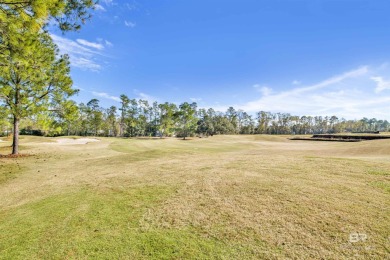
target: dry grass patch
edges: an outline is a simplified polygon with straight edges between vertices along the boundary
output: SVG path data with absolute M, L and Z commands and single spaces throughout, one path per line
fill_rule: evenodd
M 24 258 L 29 255 L 38 258 L 187 258 L 246 259 L 255 258 L 278 259 L 384 259 L 390 254 L 389 204 L 390 141 L 376 141 L 360 143 L 319 143 L 291 141 L 279 136 L 216 136 L 183 142 L 176 139 L 149 140 L 131 139 L 105 139 L 84 145 L 44 145 L 35 139 L 24 141 L 25 149 L 35 153 L 34 157 L 11 160 L 0 159 L 0 175 L 12 167 L 13 177 L 0 182 L 0 230 L 0 254 L 8 258 Z M 357 232 L 367 235 L 367 240 L 351 243 L 349 236 Z

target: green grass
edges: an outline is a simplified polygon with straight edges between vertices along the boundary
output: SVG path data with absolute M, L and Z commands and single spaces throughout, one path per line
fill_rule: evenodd
M 376 182 L 372 182 L 372 184 L 373 186 L 383 190 L 384 191 L 390 194 L 390 181 L 374 181 Z
M 2 214 L 0 228 L 3 232 L 0 237 L 2 243 L 0 247 L 1 258 L 8 259 L 35 259 L 48 258 L 52 259 L 75 258 L 124 258 L 128 259 L 141 258 L 168 259 L 173 258 L 212 258 L 236 255 L 249 255 L 246 249 L 239 246 L 225 244 L 217 239 L 201 237 L 195 229 L 189 228 L 177 230 L 160 228 L 149 226 L 142 222 L 143 216 L 147 210 L 165 199 L 165 198 L 174 191 L 166 187 L 144 187 L 136 189 L 110 190 L 100 191 L 85 189 L 77 192 L 53 196 Z
M 130 253 L 135 256 L 140 254 L 141 250 L 139 242 L 136 237 L 139 221 L 146 209 L 164 198 L 172 191 L 164 187 L 144 187 L 142 189 L 108 190 L 101 191 L 86 189 L 75 192 L 53 196 L 7 212 L 1 216 L 3 221 L 0 225 L 1 230 L 9 230 L 7 234 L 2 233 L 1 255 L 6 258 L 15 259 L 32 258 L 37 259 L 47 257 L 54 258 L 73 257 L 77 258 L 83 256 L 94 257 L 98 256 L 105 257 L 120 257 L 119 252 L 124 255 Z M 5 235 L 7 239 L 4 244 Z
M 371 169 L 373 170 L 369 170 L 368 173 L 369 174 L 383 176 L 390 176 L 390 171 L 386 170 L 378 169 Z
M 22 138 L 22 151 L 34 155 L 16 159 L 0 159 L 0 259 L 325 259 L 383 259 L 389 255 L 390 191 L 389 187 L 390 155 L 388 140 L 346 144 L 290 141 L 284 136 L 221 136 L 183 141 L 176 139 L 128 139 L 102 138 L 100 142 L 83 145 L 65 145 L 55 144 L 57 138 L 27 137 Z M 349 243 L 349 235 L 354 232 L 365 233 L 368 238 L 366 242 Z M 0 151 L 9 151 L 8 143 L 0 143 Z

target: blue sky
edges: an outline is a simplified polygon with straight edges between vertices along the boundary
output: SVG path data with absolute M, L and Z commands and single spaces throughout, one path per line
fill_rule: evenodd
M 119 105 L 118 98 L 121 93 L 133 98 L 181 103 L 196 101 L 200 107 L 212 107 L 223 112 L 230 106 L 252 113 L 262 110 L 276 112 L 288 112 L 298 115 L 335 115 L 349 119 L 368 117 L 390 119 L 390 5 L 390 1 L 377 0 L 124 0 L 101 0 L 94 11 L 92 19 L 78 32 L 64 34 L 52 29 L 52 36 L 63 52 L 71 55 L 73 84 L 81 90 L 75 101 L 86 102 L 93 98 L 99 98 L 102 106 Z

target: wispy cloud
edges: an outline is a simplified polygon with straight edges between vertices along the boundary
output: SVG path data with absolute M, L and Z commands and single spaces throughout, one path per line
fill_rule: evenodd
M 285 92 L 286 96 L 294 93 L 302 93 L 306 92 L 320 89 L 331 85 L 336 84 L 350 78 L 354 78 L 367 74 L 368 70 L 368 66 L 364 66 L 355 70 L 349 71 L 344 73 L 340 75 L 335 76 L 325 80 L 313 85 L 307 87 L 297 88 L 290 91 Z
M 99 4 L 95 4 L 94 9 L 95 7 L 95 10 L 99 11 L 103 11 L 103 12 L 107 10 L 103 7 L 103 6 Z
M 102 51 L 105 47 L 100 43 L 95 43 L 87 41 L 88 40 L 78 39 L 75 41 L 53 34 L 52 33 L 52 38 L 59 48 L 61 53 L 66 54 L 70 56 L 71 65 L 84 70 L 97 71 L 101 70 L 102 68 L 101 64 L 103 63 L 102 58 L 104 55 Z
M 136 89 L 133 90 L 135 91 L 133 91 L 136 96 L 136 99 L 138 99 L 146 100 L 150 103 L 152 103 L 156 101 L 160 101 L 159 100 L 158 98 L 140 91 Z
M 113 5 L 114 3 L 114 1 L 112 0 L 100 0 L 102 4 L 103 3 L 106 5 Z
M 93 91 L 91 92 L 94 96 L 101 97 L 107 99 L 113 100 L 117 102 L 119 102 L 122 100 L 119 97 L 110 95 L 108 93 L 102 92 L 97 92 Z
M 384 90 L 389 89 L 390 89 L 390 81 L 386 81 L 381 77 L 371 77 L 371 79 L 377 83 L 375 90 L 376 93 L 378 93 Z
M 293 80 L 292 83 L 292 85 L 301 85 L 301 81 L 297 80 Z
M 106 45 L 106 46 L 111 47 L 113 47 L 113 45 L 110 41 L 106 40 L 104 40 L 104 41 Z
M 202 101 L 202 98 L 189 98 L 190 101 L 194 102 L 198 102 Z
M 272 88 L 269 87 L 264 85 L 256 84 L 252 86 L 254 87 L 252 88 L 255 88 L 255 90 L 261 93 L 262 93 L 263 96 L 267 96 L 271 94 L 273 92 Z
M 289 113 L 299 115 L 336 115 L 340 117 L 351 118 L 373 117 L 389 119 L 390 103 L 390 93 L 378 95 L 378 92 L 386 89 L 390 89 L 390 82 L 383 80 L 383 77 L 371 77 L 380 71 L 376 68 L 365 66 L 329 78 L 311 85 L 293 88 L 289 90 L 276 91 L 274 87 L 271 93 L 264 86 L 258 85 L 256 89 L 263 94 L 260 98 L 243 103 L 233 105 L 237 109 L 242 109 L 248 112 L 268 111 Z M 223 112 L 228 106 L 220 106 L 214 108 Z M 374 84 L 374 80 L 377 83 L 376 90 Z
M 132 28 L 136 27 L 136 23 L 128 21 L 125 20 L 124 22 L 125 26 L 130 27 L 128 28 Z
M 82 39 L 78 39 L 76 40 L 79 44 L 89 47 L 94 48 L 98 50 L 103 50 L 104 48 L 104 46 L 102 44 L 93 42 L 90 42 L 86 40 Z
M 134 3 L 127 3 L 125 4 L 126 8 L 130 11 L 137 10 L 138 8 L 138 3 L 134 1 L 132 2 Z

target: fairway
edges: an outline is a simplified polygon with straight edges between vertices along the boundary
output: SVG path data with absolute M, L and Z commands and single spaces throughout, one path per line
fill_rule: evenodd
M 52 138 L 21 136 L 21 153 L 31 155 L 15 159 L 0 158 L 0 259 L 251 259 L 388 259 L 390 252 L 390 140 L 377 140 L 352 143 L 291 141 L 285 136 L 256 135 L 245 136 L 232 135 L 184 140 L 172 138 L 156 139 L 140 138 L 99 138 L 92 140 L 70 137 Z M 3 138 L 0 147 L 0 154 L 10 154 L 10 139 Z

